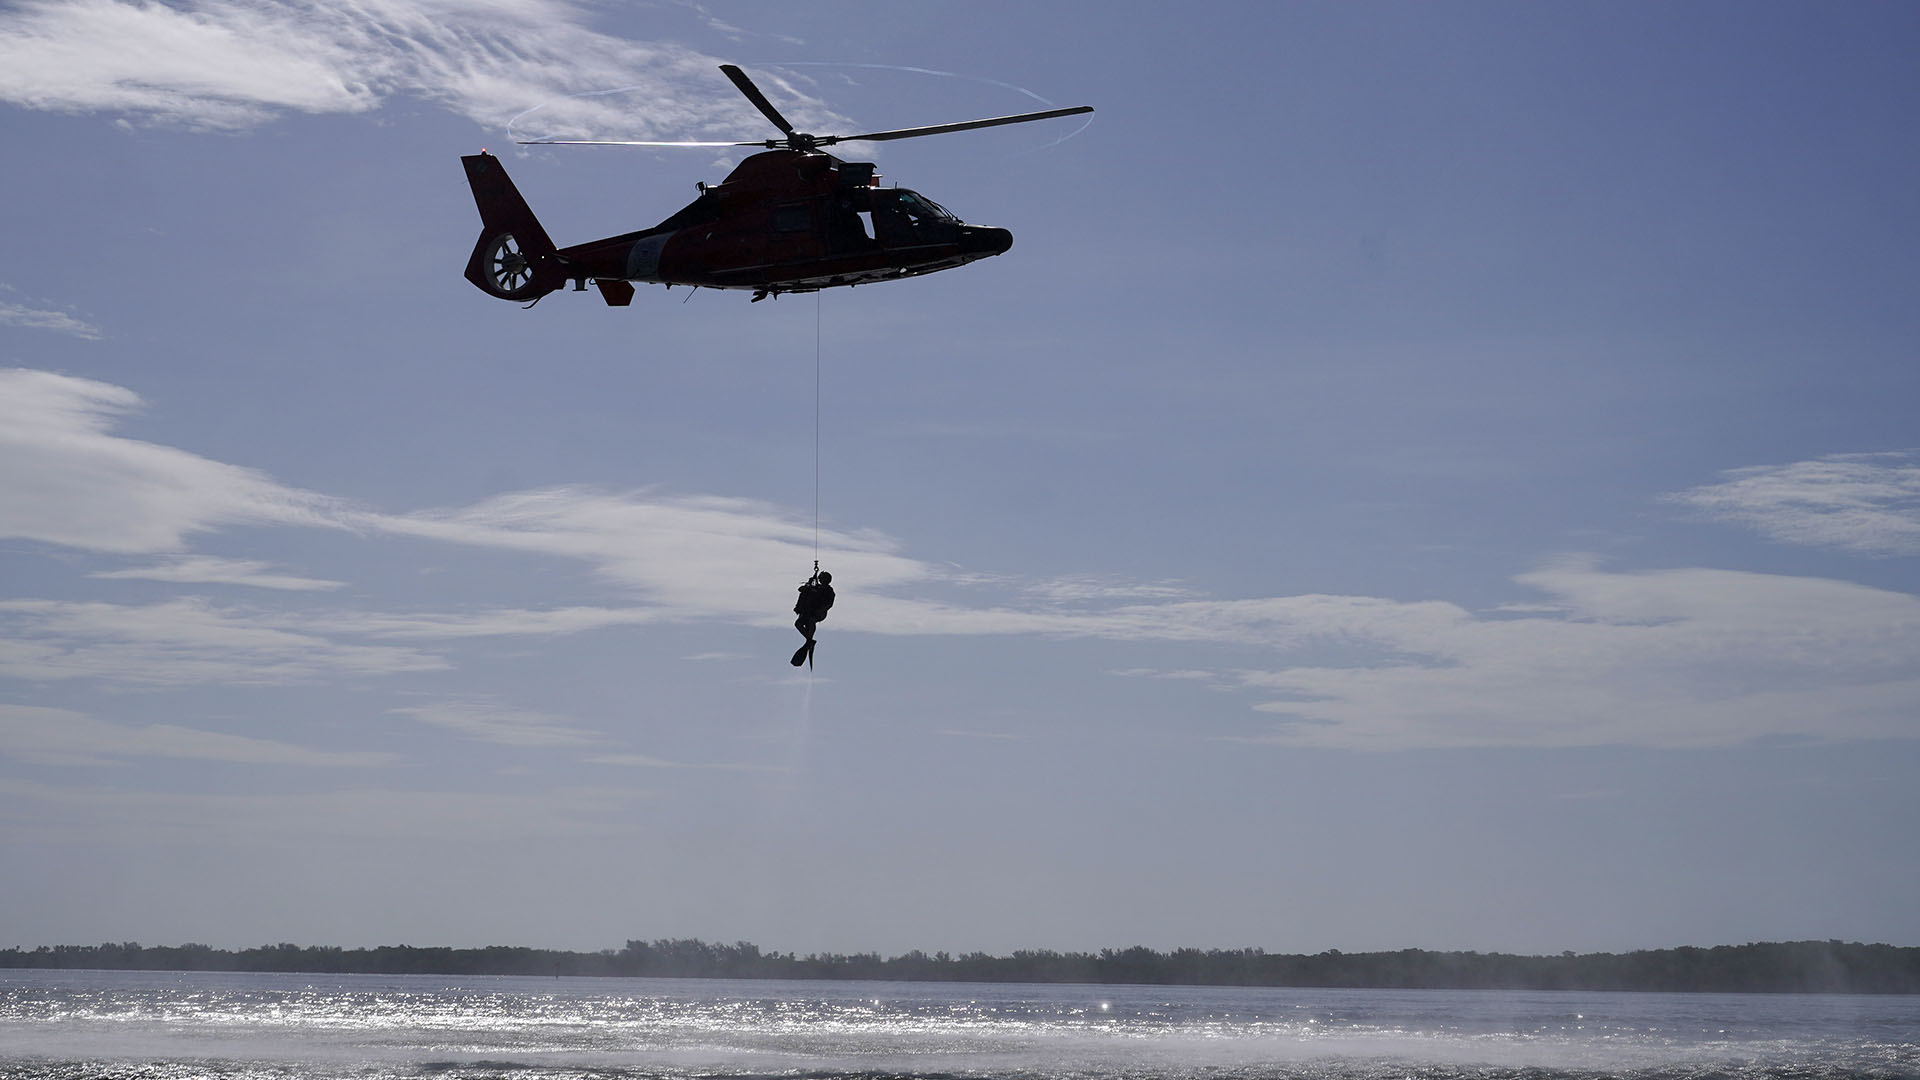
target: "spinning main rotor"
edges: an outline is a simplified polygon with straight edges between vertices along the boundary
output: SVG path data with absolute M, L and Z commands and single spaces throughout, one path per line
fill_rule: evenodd
M 785 138 L 740 142 L 528 139 L 516 141 L 524 145 L 607 145 L 649 147 L 762 147 L 768 149 L 789 149 L 807 152 L 844 142 L 868 141 L 879 142 L 1014 124 L 1094 112 L 1091 106 L 1072 107 L 960 122 L 852 135 L 819 136 L 797 131 L 771 103 L 740 67 L 726 63 L 719 68 L 759 111 L 784 134 Z

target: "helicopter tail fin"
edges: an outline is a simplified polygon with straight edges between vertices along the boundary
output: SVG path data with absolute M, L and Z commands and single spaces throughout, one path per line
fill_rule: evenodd
M 484 292 L 499 298 L 518 301 L 535 300 L 563 286 L 567 278 L 566 268 L 554 245 L 498 159 L 484 152 L 461 158 L 484 226 L 463 275 Z

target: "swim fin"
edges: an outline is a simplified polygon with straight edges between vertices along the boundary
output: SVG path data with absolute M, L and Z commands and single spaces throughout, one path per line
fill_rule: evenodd
M 812 654 L 815 641 L 809 640 L 802 645 L 793 655 L 791 659 L 791 665 L 797 667 L 805 663 L 810 667 L 812 663 Z

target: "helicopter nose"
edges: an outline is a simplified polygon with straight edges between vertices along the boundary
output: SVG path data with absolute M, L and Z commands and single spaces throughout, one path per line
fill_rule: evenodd
M 996 255 L 1009 251 L 1012 243 L 1012 235 L 1007 229 L 979 226 L 966 226 L 961 231 L 960 244 L 963 254 Z

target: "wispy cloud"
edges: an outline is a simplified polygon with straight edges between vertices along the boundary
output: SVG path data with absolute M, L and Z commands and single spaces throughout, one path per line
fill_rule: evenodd
M 117 419 L 143 405 L 130 390 L 100 382 L 34 370 L 0 369 L 0 537 L 41 541 L 100 552 L 139 554 L 179 551 L 187 534 L 235 524 L 293 524 L 342 526 L 348 513 L 343 502 L 280 485 L 255 470 L 215 462 L 186 451 L 109 434 Z
M 288 627 L 293 620 L 270 613 L 218 607 L 195 597 L 142 606 L 47 600 L 0 600 L 0 674 L 33 681 L 88 679 L 110 685 L 181 686 L 202 684 L 265 685 L 312 682 L 320 679 L 442 670 L 450 666 L 443 657 L 408 647 L 353 644 Z
M 368 526 L 398 535 L 583 561 L 601 577 L 677 618 L 744 618 L 768 622 L 767 597 L 791 594 L 815 554 L 813 527 L 798 514 L 750 500 L 712 496 L 677 496 L 644 491 L 619 493 L 564 486 L 501 496 L 469 507 L 367 519 Z M 929 577 L 927 566 L 897 554 L 895 541 L 877 532 L 823 530 L 819 537 L 822 561 L 865 588 L 885 588 Z
M 564 717 L 482 703 L 450 702 L 398 709 L 392 711 L 473 739 L 522 748 L 573 747 L 591 745 L 604 741 L 598 733 L 576 726 Z
M 1281 721 L 1266 741 L 1367 750 L 1459 746 L 1716 746 L 1780 734 L 1839 739 L 1920 737 L 1920 597 L 1836 581 L 1705 569 L 1607 573 L 1586 560 L 1570 559 L 1515 579 L 1557 599 L 1562 615 L 1487 619 L 1447 604 L 1412 619 L 1383 615 L 1355 633 L 1373 655 L 1349 666 L 1279 666 L 1266 670 L 1222 672 L 1222 678 L 1267 699 L 1256 707 Z
M 1913 450 L 1881 453 L 1835 455 L 1783 465 L 1755 466 L 1727 471 L 1721 482 L 1670 495 L 1669 499 L 1754 530 L 1781 543 L 1837 548 L 1871 556 L 1920 555 L 1920 458 Z
M 321 591 L 342 588 L 344 583 L 275 572 L 270 564 L 258 561 L 231 559 L 208 556 L 182 556 L 152 565 L 91 573 L 89 577 L 111 580 L 138 579 L 191 584 L 226 584 L 292 591 Z
M 1074 576 L 1035 582 L 1025 585 L 1025 592 L 1038 599 L 1057 604 L 1078 604 L 1124 600 L 1165 600 L 1190 598 L 1198 594 L 1174 581 L 1147 583 L 1131 582 L 1088 576 Z
M 1178 681 L 1188 681 L 1211 685 L 1219 685 L 1222 681 L 1222 675 L 1218 672 L 1201 669 L 1164 670 L 1155 668 L 1128 668 L 1126 669 L 1112 669 L 1107 673 L 1122 677 L 1139 677 Z
M 0 324 L 47 330 L 89 340 L 98 340 L 103 336 L 98 328 L 65 311 L 32 307 L 11 301 L 0 295 Z M 0 293 L 14 293 L 11 287 L 0 283 Z
M 281 742 L 165 724 L 137 726 L 110 723 L 82 713 L 62 709 L 0 704 L 0 752 L 37 765 L 96 765 L 121 763 L 130 758 L 159 757 L 260 765 L 363 767 L 387 765 L 396 760 L 393 754 L 374 752 L 327 752 Z
M 806 43 L 801 39 L 786 35 L 757 33 L 748 29 L 729 23 L 715 16 L 705 5 L 679 0 L 681 5 L 698 14 L 708 28 L 735 40 L 754 38 L 770 39 L 787 45 L 802 45 Z
M 538 791 L 489 790 L 472 792 L 386 789 L 359 787 L 324 792 L 239 795 L 137 791 L 108 786 L 65 786 L 35 781 L 0 779 L 0 802 L 13 804 L 14 811 L 0 816 L 0 835 L 48 840 L 86 837 L 107 831 L 118 837 L 191 835 L 202 841 L 285 844 L 291 840 L 338 838 L 360 841 L 423 841 L 435 844 L 496 844 L 510 840 L 549 843 L 570 838 L 630 835 L 646 827 L 630 819 L 629 808 L 649 795 L 633 788 L 562 787 Z
M 351 113 L 371 111 L 400 94 L 434 101 L 485 126 L 499 127 L 531 106 L 546 104 L 538 119 L 544 133 L 609 138 L 681 137 L 759 131 L 765 124 L 718 76 L 717 60 L 676 45 L 631 41 L 592 29 L 593 7 L 557 0 L 357 0 L 353 2 L 196 0 L 170 5 L 134 0 L 25 0 L 0 25 L 0 101 L 41 110 L 112 113 L 207 130 L 241 130 L 287 113 Z M 840 121 L 790 86 L 780 107 L 797 123 L 832 129 Z M 620 96 L 568 96 L 618 87 L 632 90 Z
M 907 555 L 899 541 L 870 529 L 822 532 L 822 559 L 844 587 L 828 628 L 892 636 L 1039 636 L 1178 647 L 1169 670 L 1122 670 L 1246 694 L 1276 725 L 1268 739 L 1369 750 L 1429 746 L 1722 745 L 1768 735 L 1856 738 L 1920 736 L 1920 597 L 1843 582 L 1698 568 L 1610 572 L 1589 559 L 1566 559 L 1515 578 L 1536 595 L 1480 612 L 1450 602 L 1347 595 L 1204 598 L 1173 583 L 1074 578 L 1033 581 L 964 573 Z M 265 684 L 436 671 L 450 666 L 437 647 L 471 637 L 576 635 L 615 627 L 696 621 L 778 627 L 814 547 L 811 523 L 798 513 L 750 499 L 561 487 L 515 493 L 460 507 L 381 515 L 172 448 L 115 437 L 108 427 L 139 400 L 119 387 L 36 372 L 0 373 L 0 441 L 0 516 L 10 533 L 98 552 L 162 552 L 196 532 L 237 523 L 348 527 L 370 544 L 395 536 L 569 563 L 596 577 L 619 602 L 539 608 L 482 605 L 442 612 L 220 606 L 195 597 L 144 605 L 21 599 L 0 601 L 0 673 L 33 680 L 90 679 L 105 685 Z M 1872 455 L 1748 472 L 1686 498 L 1824 542 L 1883 552 L 1910 544 L 1915 467 L 1909 455 Z M 505 745 L 587 746 L 602 737 L 558 716 L 457 702 L 412 711 L 420 721 Z M 181 556 L 148 571 L 107 573 L 260 584 L 274 576 L 260 563 Z M 607 751 L 601 762 L 665 768 L 657 759 Z
M 766 772 L 779 773 L 792 772 L 791 768 L 786 766 L 745 763 L 691 763 L 668 760 L 652 756 L 633 753 L 609 753 L 590 756 L 584 759 L 587 764 L 653 769 L 684 770 L 704 770 L 734 772 Z
M 364 611 L 340 611 L 289 617 L 289 624 L 305 631 L 333 635 L 363 635 L 379 639 L 419 640 L 423 641 L 512 636 L 568 635 L 615 627 L 651 624 L 675 620 L 672 613 L 645 607 L 617 608 L 575 606 L 549 609 L 497 608 L 473 611 L 392 613 Z

